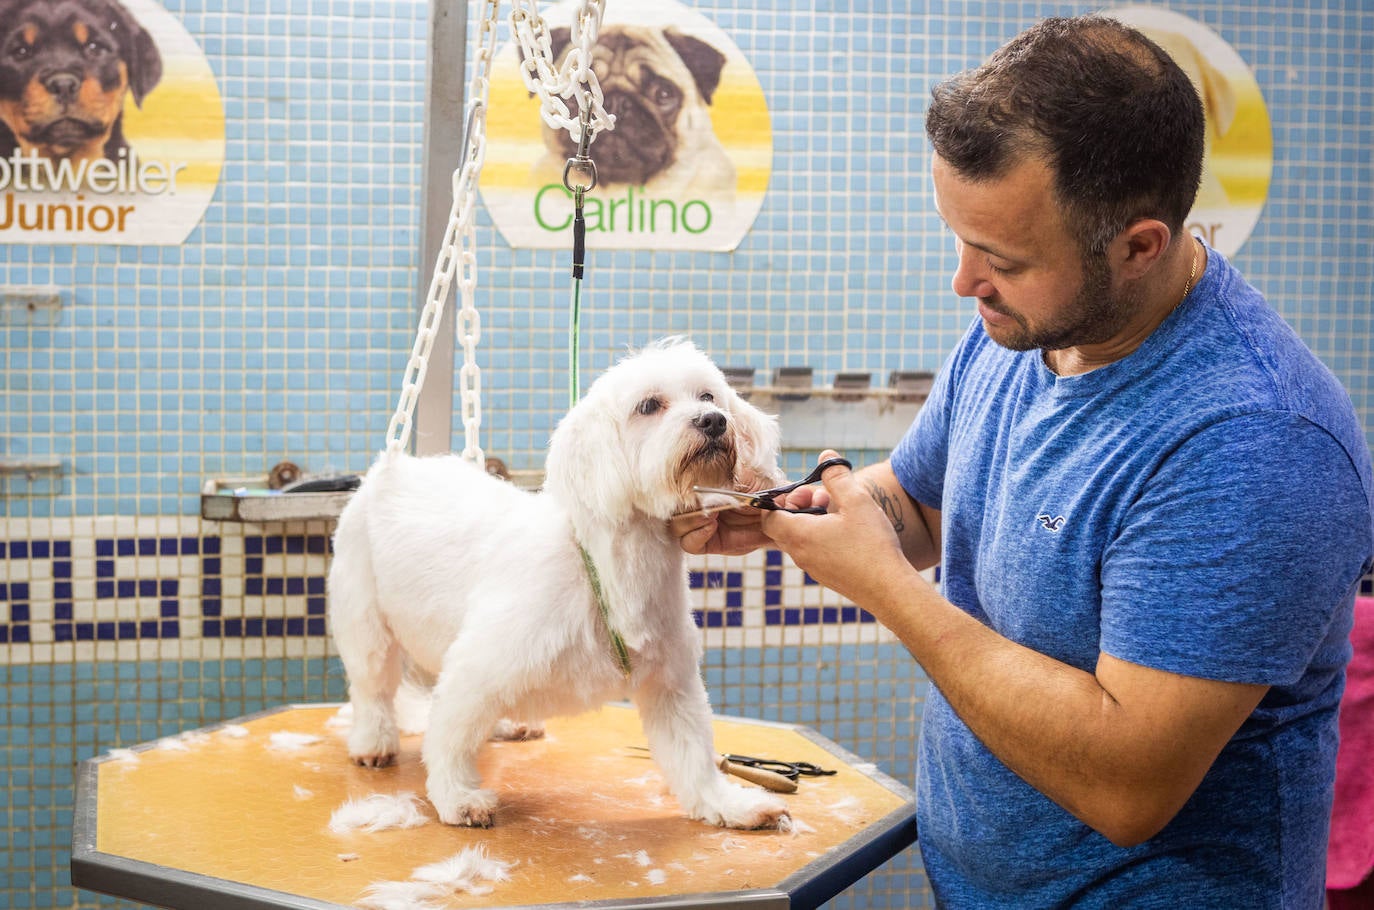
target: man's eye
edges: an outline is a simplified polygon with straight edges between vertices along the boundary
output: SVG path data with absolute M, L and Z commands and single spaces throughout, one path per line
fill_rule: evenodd
M 637 413 L 644 416 L 649 416 L 659 411 L 662 407 L 662 403 L 656 398 L 650 398 L 642 401 L 637 405 L 636 410 Z

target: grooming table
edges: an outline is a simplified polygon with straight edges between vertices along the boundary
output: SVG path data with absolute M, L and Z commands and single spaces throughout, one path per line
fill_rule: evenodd
M 817 764 L 839 772 L 831 777 L 801 777 L 797 793 L 783 795 L 795 824 L 794 832 L 726 830 L 684 818 L 654 763 L 630 747 L 644 744 L 638 716 L 629 706 L 611 705 L 591 714 L 549 721 L 543 740 L 489 743 L 479 760 L 484 784 L 500 798 L 494 828 L 482 830 L 442 825 L 427 802 L 420 803 L 429 821 L 416 828 L 337 834 L 328 830 L 332 813 L 348 800 L 378 793 L 425 792 L 419 736 L 404 736 L 396 765 L 381 770 L 356 767 L 348 760 L 338 705 L 285 707 L 82 762 L 77 789 L 71 871 L 74 886 L 170 908 L 321 908 L 354 905 L 374 883 L 408 880 L 414 870 L 481 844 L 490 858 L 512 864 L 508 880 L 486 882 L 489 894 L 455 893 L 441 904 L 450 907 L 817 907 L 916 840 L 914 793 L 826 739 L 801 727 L 716 717 L 715 741 L 718 751 Z

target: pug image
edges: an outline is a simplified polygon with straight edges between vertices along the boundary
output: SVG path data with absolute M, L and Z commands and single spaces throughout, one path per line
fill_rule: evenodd
M 641 25 L 605 25 L 592 51 L 593 67 L 602 89 L 605 109 L 616 118 L 613 130 L 598 132 L 589 152 L 596 166 L 598 189 L 620 185 L 645 188 L 651 195 L 670 196 L 684 193 L 733 200 L 737 172 L 714 133 L 709 110 L 727 58 L 708 42 L 673 29 Z M 564 164 L 577 150 L 567 131 L 543 126 L 543 137 L 547 153 L 536 167 L 541 180 L 561 181 Z M 551 49 L 559 66 L 570 45 L 570 29 L 556 28 L 550 31 Z M 570 112 L 577 117 L 577 104 L 569 101 Z

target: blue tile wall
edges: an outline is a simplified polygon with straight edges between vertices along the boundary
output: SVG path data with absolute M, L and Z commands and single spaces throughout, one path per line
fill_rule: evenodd
M 417 256 L 427 6 L 422 0 L 166 0 L 207 56 L 225 104 L 226 157 L 218 192 L 200 224 L 181 247 L 0 246 L 0 287 L 56 286 L 64 306 L 52 323 L 0 314 L 0 463 L 57 460 L 62 475 L 3 476 L 0 491 L 0 903 L 17 908 L 111 903 L 70 889 L 66 871 L 74 761 L 283 702 L 342 698 L 343 677 L 324 649 L 322 576 L 328 527 L 235 529 L 199 520 L 199 493 L 207 479 L 259 475 L 283 459 L 317 472 L 361 471 L 381 445 L 413 339 L 416 303 L 430 270 Z M 591 251 L 585 288 L 581 370 L 591 375 L 628 347 L 664 334 L 688 333 L 724 362 L 771 369 L 806 363 L 823 383 L 839 370 L 935 369 L 971 316 L 949 290 L 951 246 L 930 204 L 922 117 L 931 83 L 973 64 L 1037 17 L 1097 10 L 1091 2 L 823 0 L 807 4 L 713 0 L 689 4 L 723 27 L 752 63 L 769 103 L 774 141 L 771 184 L 755 226 L 735 253 Z M 1273 119 L 1274 169 L 1268 204 L 1236 262 L 1341 379 L 1373 434 L 1374 242 L 1374 10 L 1359 0 L 1196 0 L 1168 5 L 1222 35 L 1252 67 Z M 853 607 L 816 599 L 814 587 L 771 553 L 758 571 L 711 564 L 694 572 L 699 621 L 710 644 L 759 626 L 817 645 L 708 648 L 704 669 L 718 710 L 814 725 L 900 779 L 911 780 L 924 683 L 912 662 Z M 479 305 L 483 310 L 484 448 L 516 467 L 535 467 L 567 396 L 569 303 L 565 251 L 510 250 L 479 212 Z M 835 906 L 930 906 L 918 860 L 907 854 L 845 895 Z M 786 466 L 795 474 L 811 453 L 792 452 Z M 834 631 L 861 632 L 860 644 L 838 643 Z

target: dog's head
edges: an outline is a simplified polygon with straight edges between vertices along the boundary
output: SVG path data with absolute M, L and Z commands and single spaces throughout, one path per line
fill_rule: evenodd
M 112 0 L 0 0 L 0 155 L 17 148 L 54 159 L 92 160 L 107 155 L 106 145 L 115 134 L 127 92 L 138 105 L 161 78 L 162 64 L 155 42 L 122 5 Z
M 679 339 L 666 339 L 622 361 L 598 378 L 584 397 L 560 422 L 552 438 L 546 465 L 546 488 L 570 509 L 575 523 L 585 520 L 616 525 L 638 513 L 661 520 L 697 505 L 693 484 L 757 491 L 781 481 L 778 465 L 779 432 L 775 418 L 765 415 L 736 394 L 718 368 L 692 343 Z
M 592 53 L 593 69 L 602 90 L 604 107 L 616 118 L 614 129 L 598 135 L 594 149 L 598 178 L 606 182 L 644 185 L 694 147 L 697 132 L 712 129 L 707 109 L 718 86 L 726 59 L 720 51 L 701 39 L 674 30 L 644 26 L 608 25 L 600 31 Z M 577 150 L 567 131 L 545 128 L 545 143 L 561 157 L 572 157 Z M 551 51 L 559 63 L 570 45 L 569 28 L 557 28 L 550 31 Z M 575 98 L 568 103 L 574 117 L 578 115 Z

